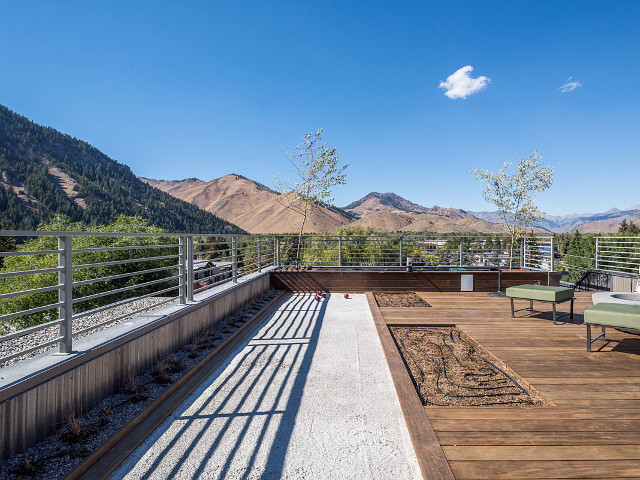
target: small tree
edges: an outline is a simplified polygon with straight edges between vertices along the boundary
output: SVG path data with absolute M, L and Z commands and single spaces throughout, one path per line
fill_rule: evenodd
M 15 240 L 11 237 L 4 236 L 0 236 L 0 252 L 10 252 L 15 251 Z M 0 257 L 0 268 L 2 268 L 4 264 L 4 257 Z M 0 225 L 0 230 L 4 230 L 1 224 Z
M 553 181 L 553 167 L 544 167 L 540 160 L 542 156 L 536 150 L 526 159 L 520 159 L 516 170 L 513 174 L 509 174 L 510 162 L 506 162 L 503 167 L 497 173 L 477 169 L 473 172 L 476 178 L 485 184 L 483 195 L 485 200 L 496 205 L 499 210 L 501 225 L 511 238 L 509 268 L 512 269 L 514 243 L 525 234 L 526 228 L 544 215 L 535 204 L 534 198 L 535 192 L 541 192 L 550 187 Z
M 298 181 L 291 183 L 281 179 L 277 174 L 274 179 L 274 185 L 281 194 L 281 202 L 288 208 L 300 214 L 302 218 L 300 224 L 296 254 L 296 267 L 300 262 L 300 251 L 303 229 L 313 206 L 318 204 L 331 205 L 334 200 L 331 195 L 332 186 L 346 184 L 346 176 L 344 172 L 348 165 L 338 167 L 338 155 L 335 147 L 330 148 L 322 140 L 323 129 L 319 129 L 316 133 L 309 133 L 303 136 L 303 142 L 285 154 L 294 168 L 294 173 L 298 176 Z
M 640 235 L 640 228 L 632 221 L 627 222 L 627 220 L 623 219 L 621 224 L 618 230 L 618 234 L 634 236 L 636 235 Z

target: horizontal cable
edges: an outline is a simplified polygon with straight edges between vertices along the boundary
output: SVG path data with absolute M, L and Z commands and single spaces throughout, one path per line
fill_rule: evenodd
M 130 259 L 126 260 L 106 262 L 89 264 L 75 265 L 72 268 L 73 270 L 80 269 L 92 268 L 133 263 L 160 260 L 176 258 L 180 258 L 180 255 L 166 255 L 168 256 L 151 257 Z
M 167 270 L 176 269 L 180 267 L 180 265 L 174 265 L 145 270 L 137 271 L 123 274 L 115 275 L 104 277 L 73 282 L 73 287 L 94 283 L 135 276 Z
M 0 300 L 15 297 L 27 295 L 32 294 L 42 293 L 55 290 L 60 290 L 62 287 L 62 285 L 56 285 L 54 286 L 50 286 L 33 289 L 22 291 L 11 292 L 11 293 L 0 294 Z
M 168 288 L 135 297 L 106 305 L 80 313 L 74 315 L 73 320 L 79 319 L 87 316 L 102 312 L 102 311 L 121 306 L 132 302 L 138 300 L 145 298 L 151 297 L 173 290 L 175 290 L 179 287 L 176 285 Z M 172 297 L 173 299 L 178 298 L 176 297 Z
M 27 270 L 16 272 L 10 272 L 0 273 L 0 278 L 9 278 L 19 276 L 23 276 L 35 274 L 42 274 L 58 272 L 63 271 L 65 267 L 56 267 L 52 268 L 32 270 Z
M 152 244 L 154 245 L 138 246 L 133 246 L 111 247 L 97 247 L 93 248 L 73 249 L 72 252 L 75 253 L 81 253 L 104 252 L 116 251 L 131 250 L 150 249 L 165 248 L 172 248 L 179 247 L 181 244 L 172 244 L 164 245 Z
M 60 302 L 56 303 L 43 306 L 33 308 L 21 311 L 0 316 L 0 322 L 26 315 L 37 313 L 59 307 L 64 305 L 64 302 Z
M 94 299 L 116 294 L 136 289 L 143 287 L 165 282 L 172 281 L 181 278 L 178 276 L 170 276 L 162 279 L 146 282 L 108 291 L 73 299 L 73 303 L 79 303 Z
M 0 343 L 6 342 L 6 341 L 23 336 L 54 326 L 59 325 L 65 321 L 62 319 L 58 319 L 34 326 L 23 329 L 7 334 L 0 336 Z
M 165 300 L 151 306 L 142 307 L 136 310 L 127 312 L 119 316 L 79 330 L 73 332 L 73 337 L 76 338 L 81 335 L 85 333 L 102 327 L 109 324 L 114 323 L 122 319 L 136 314 L 142 312 L 146 310 L 155 309 L 159 307 L 168 303 L 176 301 L 176 297 L 170 297 Z M 138 297 L 130 301 L 138 300 L 145 297 Z M 172 287 L 173 290 L 176 287 Z
M 65 252 L 62 250 L 44 250 L 40 251 L 28 251 L 6 252 L 0 252 L 0 257 L 6 257 L 25 256 L 40 255 L 44 255 L 59 254 Z

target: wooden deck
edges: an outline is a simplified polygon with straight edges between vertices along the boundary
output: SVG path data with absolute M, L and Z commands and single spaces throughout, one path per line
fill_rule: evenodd
M 596 342 L 593 353 L 586 352 L 586 329 L 582 322 L 584 310 L 592 305 L 590 293 L 577 293 L 574 322 L 553 324 L 550 312 L 541 312 L 547 305 L 534 302 L 534 313 L 516 312 L 516 319 L 510 318 L 509 299 L 488 297 L 485 293 L 452 293 L 430 292 L 420 294 L 433 308 L 379 308 L 387 325 L 456 325 L 497 356 L 557 405 L 549 407 L 425 407 L 427 415 L 456 479 L 577 478 L 640 478 L 640 336 L 607 329 L 608 344 Z M 516 308 L 526 307 L 529 302 L 516 302 Z M 566 311 L 563 304 L 558 311 Z

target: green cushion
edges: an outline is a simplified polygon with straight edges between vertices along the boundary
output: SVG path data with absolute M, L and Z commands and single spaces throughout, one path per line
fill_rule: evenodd
M 617 303 L 598 303 L 584 312 L 584 322 L 587 324 L 592 324 L 616 327 L 620 327 L 636 329 L 640 329 L 640 305 L 636 305 Z
M 553 302 L 557 302 L 573 298 L 574 294 L 573 288 L 555 286 L 533 285 L 519 285 L 521 286 L 508 287 L 506 290 L 507 297 L 528 299 L 531 300 L 539 300 Z

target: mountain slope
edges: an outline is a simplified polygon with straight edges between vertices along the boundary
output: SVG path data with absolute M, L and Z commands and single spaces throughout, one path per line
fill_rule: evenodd
M 430 213 L 427 208 L 409 201 L 393 193 L 389 192 L 385 193 L 372 192 L 359 200 L 354 202 L 343 208 L 347 211 L 355 215 L 359 216 L 376 211 L 389 211 L 395 213 Z
M 383 210 L 365 214 L 358 219 L 354 225 L 358 225 L 364 227 L 370 227 L 380 231 L 394 232 L 398 231 L 411 232 L 456 233 L 501 233 L 502 229 L 497 225 L 493 225 L 476 218 L 470 215 L 462 219 L 457 219 L 439 215 L 431 214 L 419 214 L 409 213 L 401 214 Z
M 87 143 L 59 132 L 52 128 L 40 126 L 0 105 L 0 222 L 5 229 L 33 229 L 40 223 L 47 221 L 58 213 L 66 214 L 74 221 L 79 221 L 91 225 L 112 223 L 120 214 L 135 215 L 148 219 L 151 224 L 173 232 L 222 233 L 242 232 L 239 228 L 191 205 L 175 198 L 139 180 L 127 166 L 118 163 Z
M 188 179 L 180 181 L 169 181 L 140 178 L 145 182 L 174 196 L 199 207 L 239 226 L 250 233 L 289 233 L 298 232 L 302 216 L 285 206 L 287 200 L 267 187 L 239 175 L 231 174 L 206 182 L 196 179 Z M 341 225 L 351 222 L 352 218 L 337 209 L 333 210 L 319 206 L 314 206 L 303 230 L 308 233 L 333 231 Z
M 357 225 L 373 228 L 377 230 L 394 232 L 399 231 L 417 232 L 424 231 L 443 233 L 450 232 L 463 233 L 488 232 L 486 233 L 500 232 L 500 227 L 476 218 L 463 210 L 436 206 L 429 208 L 416 204 L 393 193 L 384 193 L 372 192 L 361 199 L 348 205 L 344 209 L 348 212 L 358 216 Z

